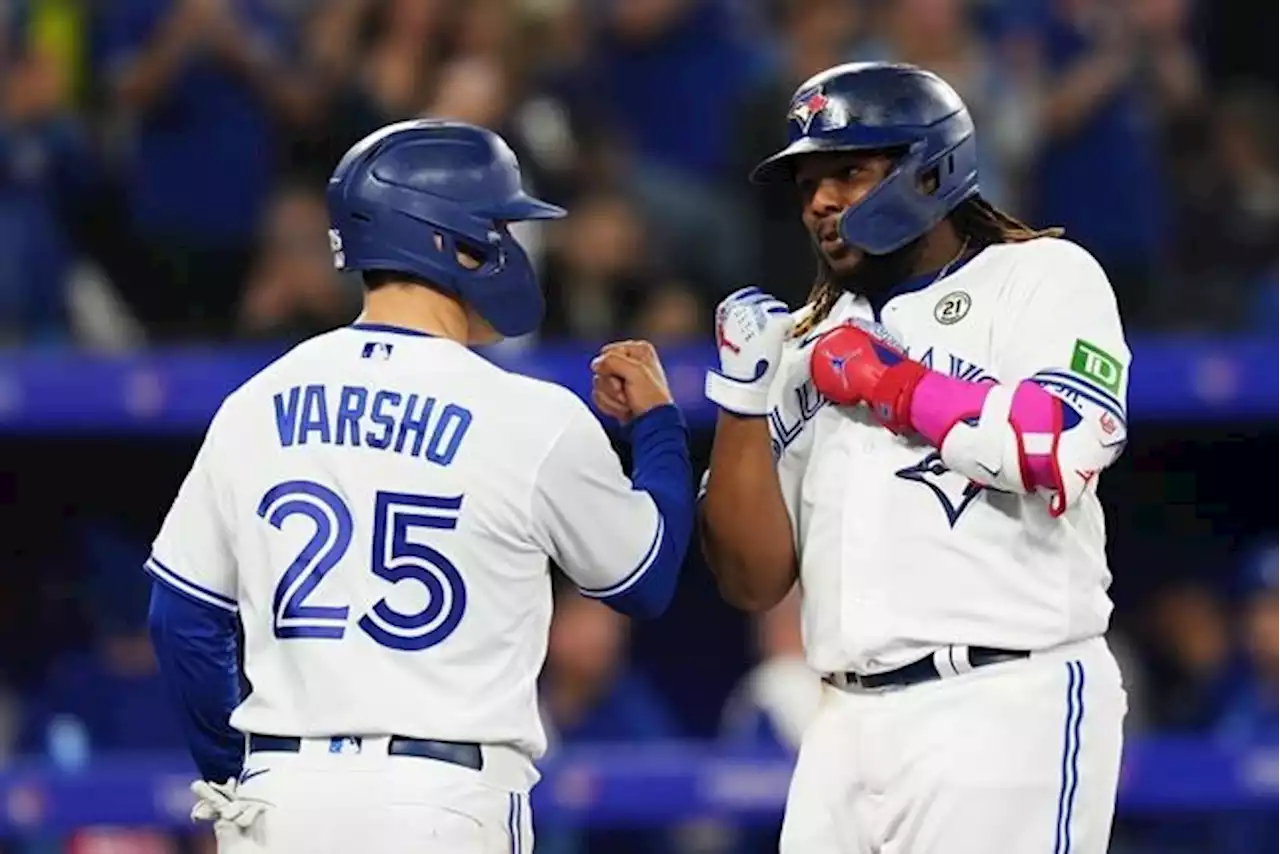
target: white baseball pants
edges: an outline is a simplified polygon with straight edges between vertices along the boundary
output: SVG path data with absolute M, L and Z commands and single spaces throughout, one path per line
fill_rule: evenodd
M 804 737 L 789 793 L 781 840 L 783 854 L 1105 854 L 1111 830 L 1121 757 L 1122 723 L 1128 707 L 1119 669 L 1104 640 L 1097 638 L 927 683 L 876 691 L 844 690 L 825 684 L 821 708 Z
M 385 738 L 364 738 L 358 750 L 348 748 L 332 753 L 330 739 L 303 739 L 299 753 L 263 752 L 249 754 L 238 796 L 266 803 L 266 809 L 249 829 L 242 831 L 222 821 L 215 828 L 219 854 L 532 854 L 533 837 L 528 795 L 528 760 L 508 748 L 484 746 L 484 770 L 478 771 L 437 760 L 387 754 Z

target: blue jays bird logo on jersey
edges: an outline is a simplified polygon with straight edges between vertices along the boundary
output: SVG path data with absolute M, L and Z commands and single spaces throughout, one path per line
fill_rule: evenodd
M 934 450 L 915 465 L 900 470 L 895 473 L 899 478 L 922 484 L 930 489 L 941 505 L 950 527 L 954 528 L 961 516 L 985 490 L 999 491 L 968 480 L 950 469 L 943 463 L 940 453 Z M 970 382 L 995 382 L 996 378 L 980 365 L 929 345 L 916 359 L 924 366 Z M 911 348 L 903 347 L 904 352 L 911 358 Z M 966 423 L 976 424 L 976 418 Z
M 941 505 L 950 527 L 954 528 L 962 514 L 987 487 L 969 480 L 955 473 L 944 464 L 938 451 L 932 451 L 917 464 L 897 471 L 896 476 L 905 480 L 921 483 L 930 489 Z

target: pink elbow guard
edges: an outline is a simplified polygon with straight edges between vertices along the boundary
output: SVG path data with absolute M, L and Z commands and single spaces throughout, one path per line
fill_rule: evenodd
M 946 436 L 957 423 L 979 417 L 992 383 L 976 383 L 958 379 L 933 371 L 928 371 L 916 386 L 911 403 L 911 422 L 913 429 L 935 447 L 941 449 Z
M 1015 434 L 1019 465 L 1023 486 L 1028 492 L 1037 487 L 1048 487 L 1059 496 L 1063 495 L 1063 481 L 1058 461 L 1058 447 L 1064 426 L 1063 402 L 1031 381 L 1022 381 L 1015 390 L 1010 410 L 1009 422 Z
M 1009 423 L 1015 435 L 1022 486 L 1029 492 L 1036 487 L 1045 487 L 1062 493 L 1062 478 L 1057 459 L 1058 443 L 1064 427 L 1063 402 L 1033 382 L 1023 380 L 1014 390 L 1009 415 Z M 985 402 L 994 384 L 990 382 L 975 383 L 930 371 L 919 382 L 911 401 L 911 420 L 913 428 L 933 446 L 941 449 L 948 433 L 957 423 L 979 419 Z

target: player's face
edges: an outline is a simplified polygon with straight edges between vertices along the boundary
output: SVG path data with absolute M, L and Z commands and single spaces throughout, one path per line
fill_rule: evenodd
M 805 155 L 797 159 L 795 179 L 802 201 L 802 219 L 815 245 L 836 276 L 843 276 L 852 272 L 864 257 L 862 251 L 843 242 L 838 233 L 839 218 L 845 210 L 862 199 L 890 173 L 894 163 L 889 156 L 880 152 L 825 152 Z

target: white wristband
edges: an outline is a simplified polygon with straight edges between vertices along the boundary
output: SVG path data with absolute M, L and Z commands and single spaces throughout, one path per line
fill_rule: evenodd
M 705 384 L 705 396 L 720 407 L 736 415 L 757 417 L 767 415 L 769 411 L 768 400 L 768 384 L 757 381 L 748 383 L 731 379 L 716 371 L 712 370 L 707 372 Z

